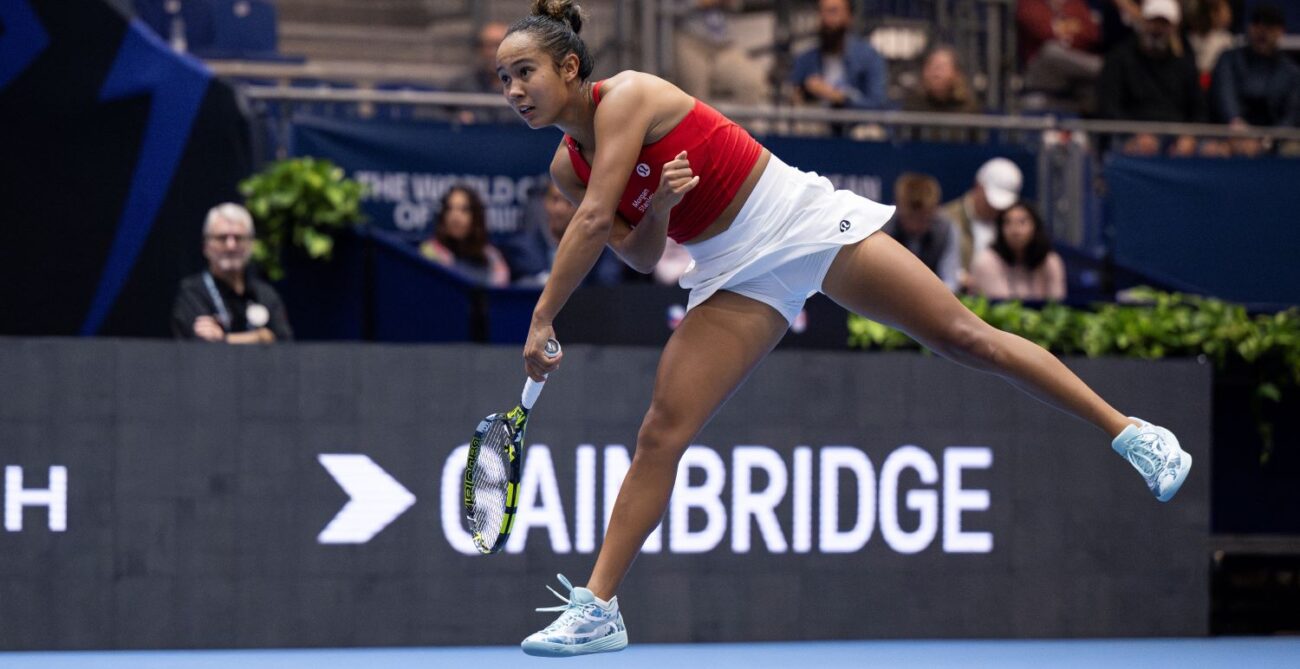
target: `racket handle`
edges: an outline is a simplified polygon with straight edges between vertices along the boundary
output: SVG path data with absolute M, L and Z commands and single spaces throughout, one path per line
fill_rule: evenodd
M 529 378 L 526 382 L 521 398 L 521 406 L 526 410 L 531 410 L 539 396 L 545 383 L 545 376 L 544 380 L 539 382 Z M 543 353 L 549 358 L 553 358 L 559 355 L 561 351 L 561 347 L 558 341 L 554 339 L 548 339 Z
M 521 406 L 526 410 L 531 410 L 534 404 L 538 398 L 546 381 L 539 382 L 529 378 L 526 382 L 521 399 Z

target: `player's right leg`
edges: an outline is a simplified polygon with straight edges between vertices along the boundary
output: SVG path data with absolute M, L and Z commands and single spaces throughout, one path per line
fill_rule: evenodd
M 784 334 L 789 324 L 773 307 L 729 291 L 720 291 L 688 313 L 665 347 L 657 371 L 651 405 L 643 421 L 631 465 L 621 487 L 595 567 L 586 587 L 572 588 L 564 604 L 551 610 L 563 611 L 555 623 L 527 638 L 521 645 L 526 654 L 564 656 L 619 650 L 626 645 L 626 634 L 615 593 L 647 537 L 660 522 L 675 483 L 678 463 L 693 438 Z
M 1171 432 L 1116 411 L 1050 352 L 1025 339 L 989 326 L 963 306 L 940 280 L 910 252 L 887 235 L 879 232 L 840 251 L 823 281 L 822 292 L 855 313 L 900 328 L 929 349 L 967 367 L 995 374 L 1037 399 L 1097 426 L 1112 438 L 1112 447 L 1139 471 L 1151 492 L 1162 502 L 1171 499 L 1186 479 L 1192 460 Z

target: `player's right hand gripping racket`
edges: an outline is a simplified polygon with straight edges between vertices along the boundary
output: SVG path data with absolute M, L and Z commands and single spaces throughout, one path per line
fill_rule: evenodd
M 524 435 L 529 414 L 546 381 L 537 382 L 529 378 L 524 386 L 520 404 L 508 412 L 491 414 L 480 422 L 470 443 L 464 481 L 464 503 L 470 530 L 477 549 L 484 554 L 496 553 L 504 548 L 513 527 L 518 503 L 518 491 L 522 468 Z M 554 339 L 549 339 L 544 350 L 545 356 L 553 358 L 560 354 L 560 344 Z

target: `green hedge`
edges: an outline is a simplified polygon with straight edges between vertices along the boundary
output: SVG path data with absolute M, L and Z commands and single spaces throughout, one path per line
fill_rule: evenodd
M 1090 311 L 1051 303 L 1037 310 L 1013 301 L 993 304 L 983 298 L 962 298 L 963 303 L 982 319 L 999 329 L 1018 334 L 1056 353 L 1070 355 L 1133 357 L 1147 359 L 1206 356 L 1219 370 L 1243 364 L 1254 371 L 1257 379 L 1255 405 L 1266 450 L 1260 455 L 1266 461 L 1272 448 L 1271 425 L 1263 419 L 1262 403 L 1279 403 L 1284 394 L 1300 389 L 1300 309 L 1294 308 L 1273 314 L 1249 315 L 1242 306 L 1210 298 L 1140 289 L 1130 293 L 1140 304 L 1100 304 Z M 918 348 L 917 344 L 903 333 L 857 315 L 849 315 L 850 347 L 878 350 Z

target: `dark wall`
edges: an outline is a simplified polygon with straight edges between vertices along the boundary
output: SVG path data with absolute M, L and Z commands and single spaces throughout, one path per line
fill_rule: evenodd
M 1211 529 L 1215 534 L 1231 536 L 1256 535 L 1300 536 L 1300 399 L 1294 391 L 1284 393 L 1280 402 L 1275 403 L 1258 397 L 1259 371 L 1239 365 L 1216 375 L 1213 391 L 1214 420 L 1213 431 L 1215 480 L 1212 495 Z
M 132 23 L 103 1 L 7 0 L 0 7 L 0 173 L 5 195 L 5 215 L 0 237 L 0 334 L 98 334 L 141 336 L 166 336 L 171 303 L 180 277 L 202 269 L 201 228 L 205 211 L 219 202 L 237 199 L 236 183 L 252 170 L 247 124 L 231 88 L 216 80 L 198 61 L 175 55 L 142 24 Z
M 459 501 L 461 450 L 480 416 L 516 403 L 523 376 L 515 347 L 308 345 L 244 348 L 162 342 L 0 339 L 0 462 L 8 473 L 3 495 L 16 512 L 0 535 L 0 647 L 8 649 L 316 646 L 513 643 L 550 620 L 531 608 L 551 604 L 544 588 L 561 571 L 581 583 L 589 573 L 607 505 L 621 478 L 622 448 L 634 440 L 658 357 L 654 350 L 572 345 L 533 413 L 519 521 L 508 552 L 490 558 L 466 553 Z M 1003 383 L 925 355 L 776 352 L 698 438 L 667 515 L 660 551 L 642 554 L 619 596 L 637 641 L 723 641 L 824 638 L 1138 636 L 1198 635 L 1207 632 L 1209 467 L 1199 466 L 1175 501 L 1161 506 L 1096 430 L 1034 402 Z M 1199 463 L 1208 463 L 1210 373 L 1195 362 L 1078 361 L 1069 364 L 1119 408 L 1172 427 Z M 66 525 L 37 493 L 66 474 Z M 857 539 L 822 537 L 833 508 L 838 532 L 865 531 Z M 826 468 L 835 457 L 859 464 L 861 478 Z M 365 491 L 345 517 L 334 521 L 350 499 L 342 486 Z M 740 513 L 765 502 L 774 512 Z

